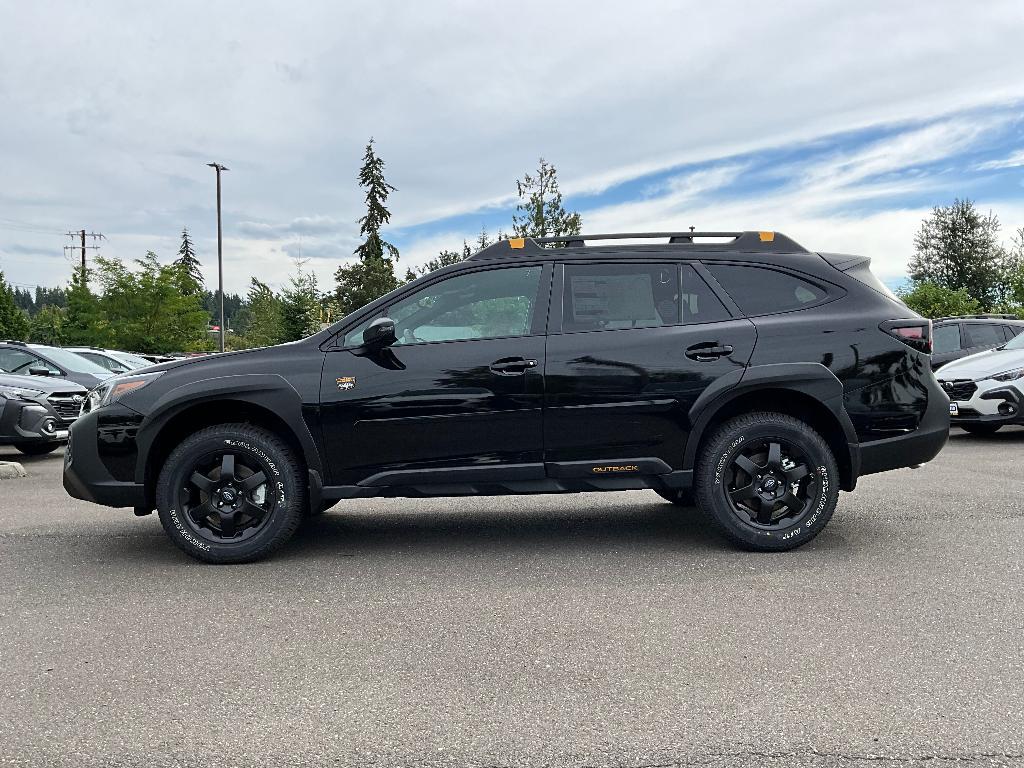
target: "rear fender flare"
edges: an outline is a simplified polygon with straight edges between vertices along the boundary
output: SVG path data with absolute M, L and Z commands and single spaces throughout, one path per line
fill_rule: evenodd
M 835 418 L 844 433 L 853 477 L 856 478 L 859 468 L 859 455 L 855 450 L 858 440 L 852 423 L 844 407 L 842 382 L 826 367 L 818 363 L 781 363 L 751 366 L 743 370 L 733 371 L 719 378 L 698 397 L 689 411 L 691 428 L 683 459 L 683 470 L 689 470 L 694 468 L 697 451 L 708 425 L 722 408 L 738 398 L 761 389 L 786 390 L 804 394 L 821 403 Z

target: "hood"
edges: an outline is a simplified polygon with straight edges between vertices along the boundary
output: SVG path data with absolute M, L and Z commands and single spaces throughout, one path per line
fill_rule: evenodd
M 940 368 L 935 377 L 941 380 L 958 379 L 970 379 L 976 381 L 988 378 L 993 375 L 1006 371 L 1024 367 L 1024 349 L 1003 350 L 992 349 L 953 361 Z
M 264 347 L 220 353 L 210 353 L 199 356 L 182 358 L 149 366 L 143 369 L 138 369 L 118 376 L 127 376 L 144 373 L 170 370 L 190 366 L 208 364 L 212 362 L 221 362 L 231 359 L 237 359 L 238 363 L 260 358 L 268 353 L 275 354 L 270 350 L 277 350 L 281 348 L 310 342 L 310 338 L 297 341 L 289 342 L 269 347 Z
M 86 388 L 78 384 L 56 377 L 34 376 L 0 373 L 0 387 L 8 386 L 39 391 L 49 394 L 59 393 L 78 394 L 86 394 Z

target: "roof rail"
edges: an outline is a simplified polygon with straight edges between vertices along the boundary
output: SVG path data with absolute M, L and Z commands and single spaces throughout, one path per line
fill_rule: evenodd
M 18 340 L 9 339 L 0 340 L 0 343 L 3 343 L 15 345 L 27 347 L 28 346 L 27 342 L 22 341 Z
M 511 238 L 498 241 L 470 256 L 468 260 L 481 260 L 506 256 L 530 256 L 549 250 L 548 246 L 560 245 L 565 248 L 587 248 L 587 241 L 601 241 L 630 239 L 667 240 L 667 245 L 680 246 L 702 250 L 791 253 L 796 252 L 808 252 L 805 248 L 783 234 L 770 231 L 712 231 L 704 232 L 694 231 L 674 232 L 663 232 L 586 234 L 535 238 Z M 728 239 L 724 242 L 697 242 L 706 238 Z
M 971 319 L 996 319 L 1021 320 L 1022 318 L 1016 314 L 1004 313 L 983 313 L 981 314 L 972 314 L 949 316 L 940 317 L 935 319 L 935 322 L 948 320 Z

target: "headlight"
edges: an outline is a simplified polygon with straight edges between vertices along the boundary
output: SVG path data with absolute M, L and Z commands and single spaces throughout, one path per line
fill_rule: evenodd
M 1010 370 L 993 375 L 989 378 L 999 381 L 1004 382 L 1016 380 L 1024 377 L 1024 368 L 1019 368 L 1017 369 Z
M 119 376 L 108 379 L 88 393 L 85 412 L 88 412 L 115 402 L 127 393 L 142 388 L 163 375 L 163 371 L 132 376 Z
M 6 386 L 0 386 L 0 397 L 13 400 L 33 400 L 44 394 L 44 392 L 25 388 Z

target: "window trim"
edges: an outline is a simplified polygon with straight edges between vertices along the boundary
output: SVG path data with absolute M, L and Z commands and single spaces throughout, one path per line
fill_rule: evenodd
M 518 338 L 527 338 L 545 335 L 550 309 L 552 261 L 535 261 L 529 262 L 518 261 L 487 264 L 440 274 L 433 279 L 420 283 L 409 282 L 409 290 L 403 291 L 386 304 L 380 305 L 367 312 L 361 312 L 352 323 L 348 324 L 336 333 L 324 351 L 329 352 L 358 350 L 362 345 L 344 345 L 344 338 L 352 330 L 371 318 L 386 317 L 391 307 L 415 293 L 447 280 L 473 273 L 505 269 L 537 267 L 541 268 L 534 312 L 530 332 L 526 334 L 493 336 L 475 338 L 426 341 L 399 345 L 400 348 L 419 347 L 430 345 Z
M 731 260 L 714 260 L 702 259 L 702 263 L 708 267 L 708 272 L 714 277 L 709 268 L 715 266 L 730 266 L 761 269 L 778 272 L 804 281 L 819 289 L 825 294 L 824 299 L 789 309 L 769 312 L 749 313 L 745 312 L 734 299 L 732 300 L 739 312 L 739 317 L 748 318 L 782 315 L 820 307 L 844 297 L 848 293 L 843 287 L 814 275 L 803 272 L 797 269 L 759 262 L 754 262 Z M 728 294 L 728 292 L 715 277 L 715 284 Z

